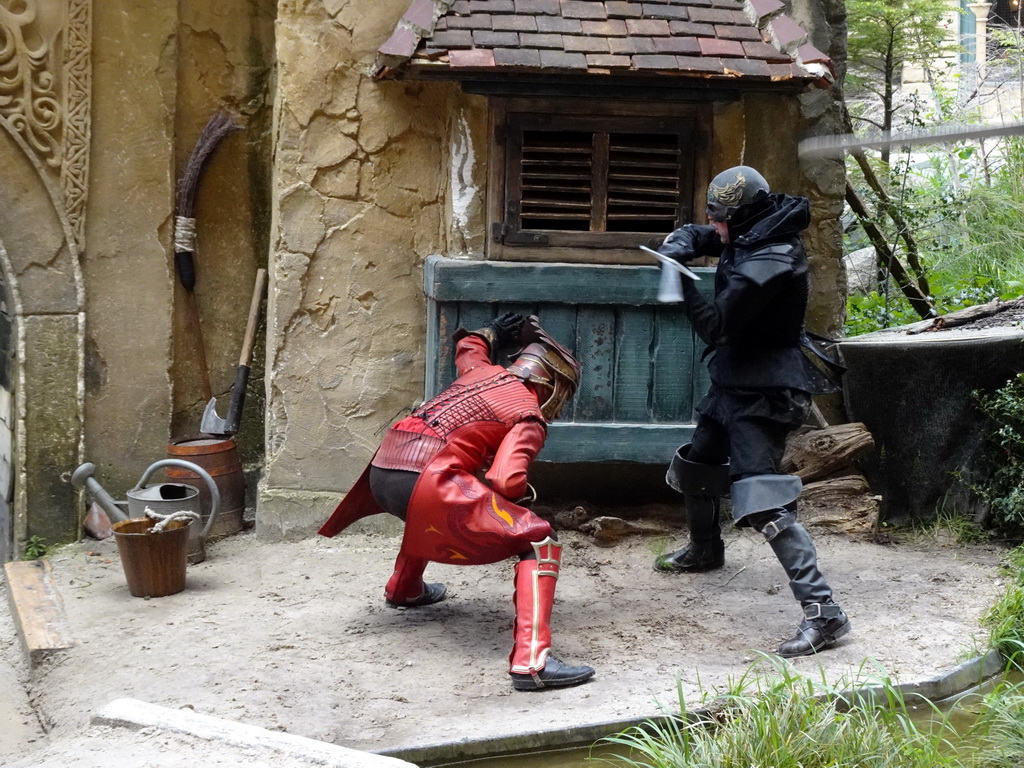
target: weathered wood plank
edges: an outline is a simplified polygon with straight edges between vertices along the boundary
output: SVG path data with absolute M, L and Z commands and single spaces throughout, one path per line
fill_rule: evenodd
M 591 306 L 580 308 L 577 318 L 577 348 L 581 365 L 581 380 L 576 399 L 575 420 L 580 421 L 609 421 L 613 415 L 614 371 L 614 347 L 616 335 L 615 314 L 611 308 Z
M 693 407 L 692 376 L 693 350 L 693 334 L 687 319 L 677 312 L 656 311 L 654 319 L 654 330 L 656 347 L 653 360 L 654 364 L 652 384 L 652 414 L 654 422 L 681 422 L 690 420 Z
M 5 563 L 4 569 L 11 611 L 22 646 L 30 665 L 35 665 L 52 652 L 68 648 L 75 644 L 68 626 L 62 599 L 53 582 L 51 565 L 48 560 L 31 560 Z
M 449 259 L 432 256 L 425 263 L 425 290 L 428 297 L 440 302 L 478 301 L 485 299 L 506 302 L 547 302 L 577 304 L 618 304 L 638 306 L 657 304 L 657 291 L 660 273 L 657 266 L 633 266 L 585 264 L 478 261 Z M 709 267 L 695 270 L 710 284 L 713 272 Z
M 649 404 L 650 385 L 652 370 L 651 352 L 653 328 L 653 318 L 650 309 L 624 307 L 619 310 L 616 337 L 615 360 L 614 419 L 619 422 L 649 422 L 651 416 Z
M 693 423 L 668 425 L 608 423 L 565 423 L 557 421 L 549 426 L 549 437 L 537 460 L 554 463 L 577 463 L 617 461 L 667 465 L 677 448 L 691 439 L 694 427 Z

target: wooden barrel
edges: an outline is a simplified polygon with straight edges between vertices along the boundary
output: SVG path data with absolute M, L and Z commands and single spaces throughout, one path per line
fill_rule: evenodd
M 220 494 L 220 510 L 210 530 L 209 541 L 237 533 L 243 528 L 245 508 L 245 482 L 242 466 L 234 440 L 230 438 L 197 438 L 172 441 L 168 447 L 168 457 L 188 461 L 202 468 L 211 476 Z M 169 466 L 164 469 L 167 478 L 198 487 L 205 519 L 209 512 L 211 503 L 210 492 L 205 481 L 196 474 L 184 468 Z

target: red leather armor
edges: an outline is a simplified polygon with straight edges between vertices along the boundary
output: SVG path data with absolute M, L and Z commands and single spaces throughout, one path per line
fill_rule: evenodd
M 421 473 L 409 503 L 401 551 L 405 556 L 454 564 L 479 564 L 496 562 L 529 550 L 531 544 L 551 534 L 551 526 L 527 509 L 512 502 L 525 494 L 528 467 L 542 448 L 546 435 L 545 421 L 534 394 L 503 367 L 491 364 L 487 340 L 471 333 L 457 341 L 456 364 L 459 376 L 449 388 L 391 427 L 371 462 L 373 466 Z M 382 512 L 369 493 L 367 469 L 318 533 L 332 537 L 359 518 Z M 486 467 L 485 483 L 476 475 Z

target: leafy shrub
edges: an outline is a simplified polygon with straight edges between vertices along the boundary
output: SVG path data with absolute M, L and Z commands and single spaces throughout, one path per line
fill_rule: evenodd
M 974 396 L 979 409 L 992 421 L 992 429 L 986 433 L 986 445 L 983 464 L 987 479 L 984 486 L 975 488 L 989 503 L 994 527 L 1012 536 L 1021 537 L 1024 533 L 1024 373 L 1019 373 L 1001 388 L 990 394 L 975 391 Z

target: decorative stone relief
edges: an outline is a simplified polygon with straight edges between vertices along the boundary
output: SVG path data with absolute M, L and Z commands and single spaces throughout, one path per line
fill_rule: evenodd
M 80 249 L 84 244 L 84 239 L 89 171 L 91 116 L 91 76 L 92 0 L 67 0 L 67 20 L 64 57 L 64 101 L 63 162 L 61 168 L 61 187 L 68 219 Z
M 63 210 L 80 246 L 83 242 L 89 158 L 91 68 L 90 53 L 92 0 L 0 0 L 0 117 L 21 140 L 40 172 L 59 176 Z M 60 40 L 64 41 L 62 49 L 56 44 Z

